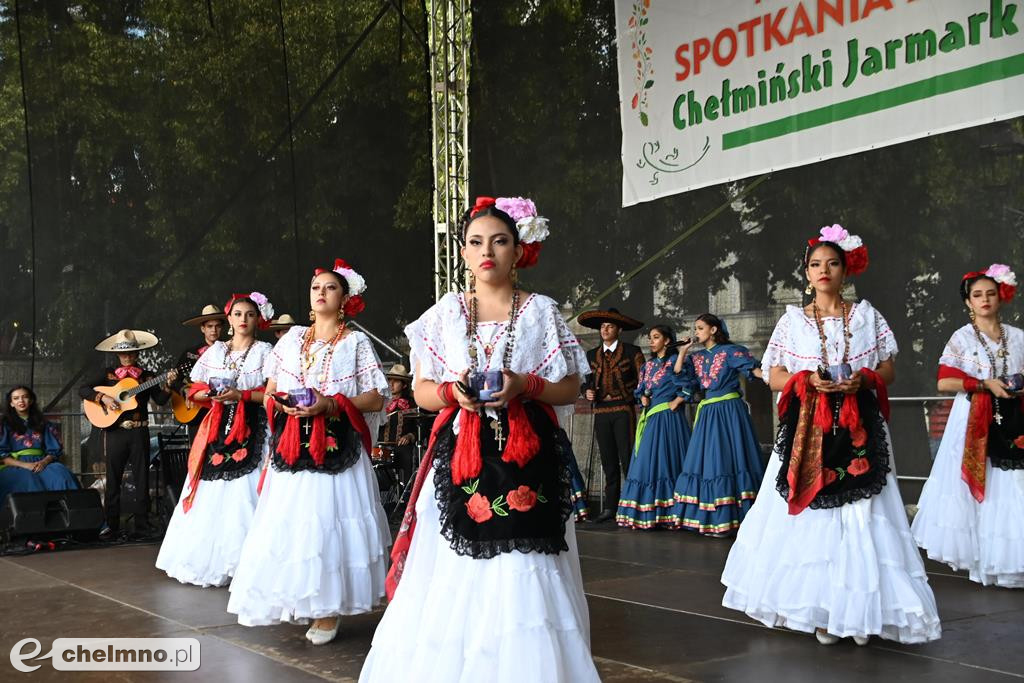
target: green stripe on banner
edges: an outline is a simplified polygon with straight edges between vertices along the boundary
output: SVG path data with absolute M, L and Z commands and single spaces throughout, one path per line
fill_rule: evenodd
M 1024 74 L 1024 53 L 970 67 L 845 101 L 723 134 L 722 140 L 723 150 L 735 149 L 750 144 L 812 128 L 872 113 L 937 96 Z

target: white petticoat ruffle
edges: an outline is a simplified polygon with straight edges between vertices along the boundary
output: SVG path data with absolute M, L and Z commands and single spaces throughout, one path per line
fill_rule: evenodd
M 185 513 L 182 504 L 190 489 L 187 481 L 166 531 L 155 566 L 180 582 L 204 587 L 225 585 L 231 580 L 239 560 L 243 543 L 253 518 L 258 498 L 256 490 L 260 473 L 258 469 L 237 479 L 201 481 L 189 513 Z
M 756 501 L 746 517 L 728 557 L 721 581 L 727 588 L 722 605 L 743 612 L 766 625 L 808 632 L 821 628 L 838 637 L 874 635 L 904 643 L 918 643 L 940 638 L 941 629 L 935 601 L 918 550 L 914 545 L 893 471 L 888 474 L 886 486 L 875 496 L 836 508 L 806 509 L 797 515 L 788 515 L 788 505 L 774 487 L 781 464 L 778 453 L 773 453 Z
M 383 598 L 391 537 L 385 514 L 380 504 L 378 484 L 365 450 L 353 467 L 335 475 L 311 471 L 285 472 L 269 469 L 250 530 L 231 587 L 227 611 L 238 615 L 239 624 L 248 626 L 265 625 L 283 622 L 306 623 L 311 619 L 371 611 Z
M 1024 470 L 1005 471 L 991 466 L 991 461 L 986 462 L 985 498 L 980 504 L 974 499 L 962 478 L 961 465 L 970 406 L 965 394 L 960 393 L 955 400 L 931 472 L 922 492 L 912 530 L 917 544 L 926 551 L 929 558 L 946 564 L 955 569 L 968 571 L 972 581 L 985 585 L 994 585 L 1011 588 L 1024 588 Z
M 417 525 L 402 580 L 378 627 L 359 679 L 362 683 L 414 680 L 418 683 L 478 683 L 519 683 L 523 681 L 582 683 L 599 680 L 590 652 L 589 613 L 583 590 L 574 527 L 569 522 L 565 535 L 570 550 L 556 555 L 517 552 L 505 553 L 486 560 L 457 555 L 440 533 L 439 513 L 431 470 L 417 502 Z

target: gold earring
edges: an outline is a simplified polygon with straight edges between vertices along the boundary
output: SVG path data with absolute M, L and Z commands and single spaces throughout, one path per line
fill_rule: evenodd
M 976 314 L 974 310 L 969 308 L 968 310 L 969 318 L 973 324 L 976 320 Z
M 476 290 L 476 276 L 474 272 L 470 271 L 469 280 L 469 291 L 474 294 Z
M 345 317 L 344 312 L 343 310 L 339 310 L 337 316 L 339 324 L 340 323 L 344 321 Z
M 315 312 L 311 310 L 309 312 L 309 320 L 310 322 L 314 322 L 316 318 Z
M 813 291 L 813 287 L 812 285 L 809 281 L 805 289 L 805 294 L 810 295 Z

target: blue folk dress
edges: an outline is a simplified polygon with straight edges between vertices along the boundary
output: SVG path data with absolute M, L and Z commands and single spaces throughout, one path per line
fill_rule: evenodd
M 63 448 L 58 436 L 56 427 L 52 422 L 47 422 L 42 433 L 31 430 L 26 423 L 24 433 L 18 434 L 6 426 L 0 426 L 0 460 L 10 457 L 25 463 L 36 462 L 49 455 L 55 459 L 39 473 L 21 467 L 0 465 L 0 505 L 9 493 L 72 489 L 79 488 L 77 481 L 72 473 L 60 462 L 56 462 L 63 454 Z
M 678 355 L 674 353 L 663 358 L 653 358 L 644 365 L 635 395 L 639 398 L 646 394 L 650 399 L 649 405 L 639 418 L 632 458 L 618 504 L 616 519 L 620 526 L 642 529 L 651 529 L 658 526 L 675 527 L 675 522 L 671 514 L 674 503 L 674 486 L 682 468 L 683 461 L 690 439 L 690 427 L 682 410 L 673 411 L 667 407 L 675 397 L 688 398 L 692 390 L 692 381 L 686 368 L 679 374 L 674 373 L 674 364 Z
M 737 529 L 753 502 L 765 472 L 747 405 L 742 399 L 740 388 L 741 374 L 751 379 L 758 364 L 745 347 L 727 343 L 696 351 L 685 360 L 705 396 L 698 406 L 693 433 L 675 489 L 675 504 L 672 513 L 676 527 L 704 534 L 721 534 Z

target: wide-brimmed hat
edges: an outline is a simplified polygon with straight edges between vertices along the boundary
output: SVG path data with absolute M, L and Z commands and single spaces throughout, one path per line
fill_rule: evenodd
M 226 320 L 226 316 L 222 310 L 213 304 L 208 304 L 203 307 L 201 314 L 184 320 L 181 324 L 185 326 L 198 326 L 210 320 Z
M 580 325 L 593 329 L 599 329 L 603 323 L 612 323 L 627 331 L 640 329 L 644 323 L 621 313 L 614 307 L 605 310 L 599 310 L 589 311 L 582 313 L 578 316 L 578 321 Z
M 103 340 L 95 346 L 96 350 L 105 352 L 124 353 L 134 352 L 156 346 L 159 342 L 158 338 L 150 332 L 139 330 L 123 329 Z
M 298 324 L 289 314 L 286 313 L 281 315 L 281 316 L 270 321 L 268 328 L 270 330 L 276 330 L 287 329 Z
M 394 364 L 386 375 L 386 379 L 398 379 L 407 383 L 411 382 L 412 377 L 405 366 L 401 364 Z

